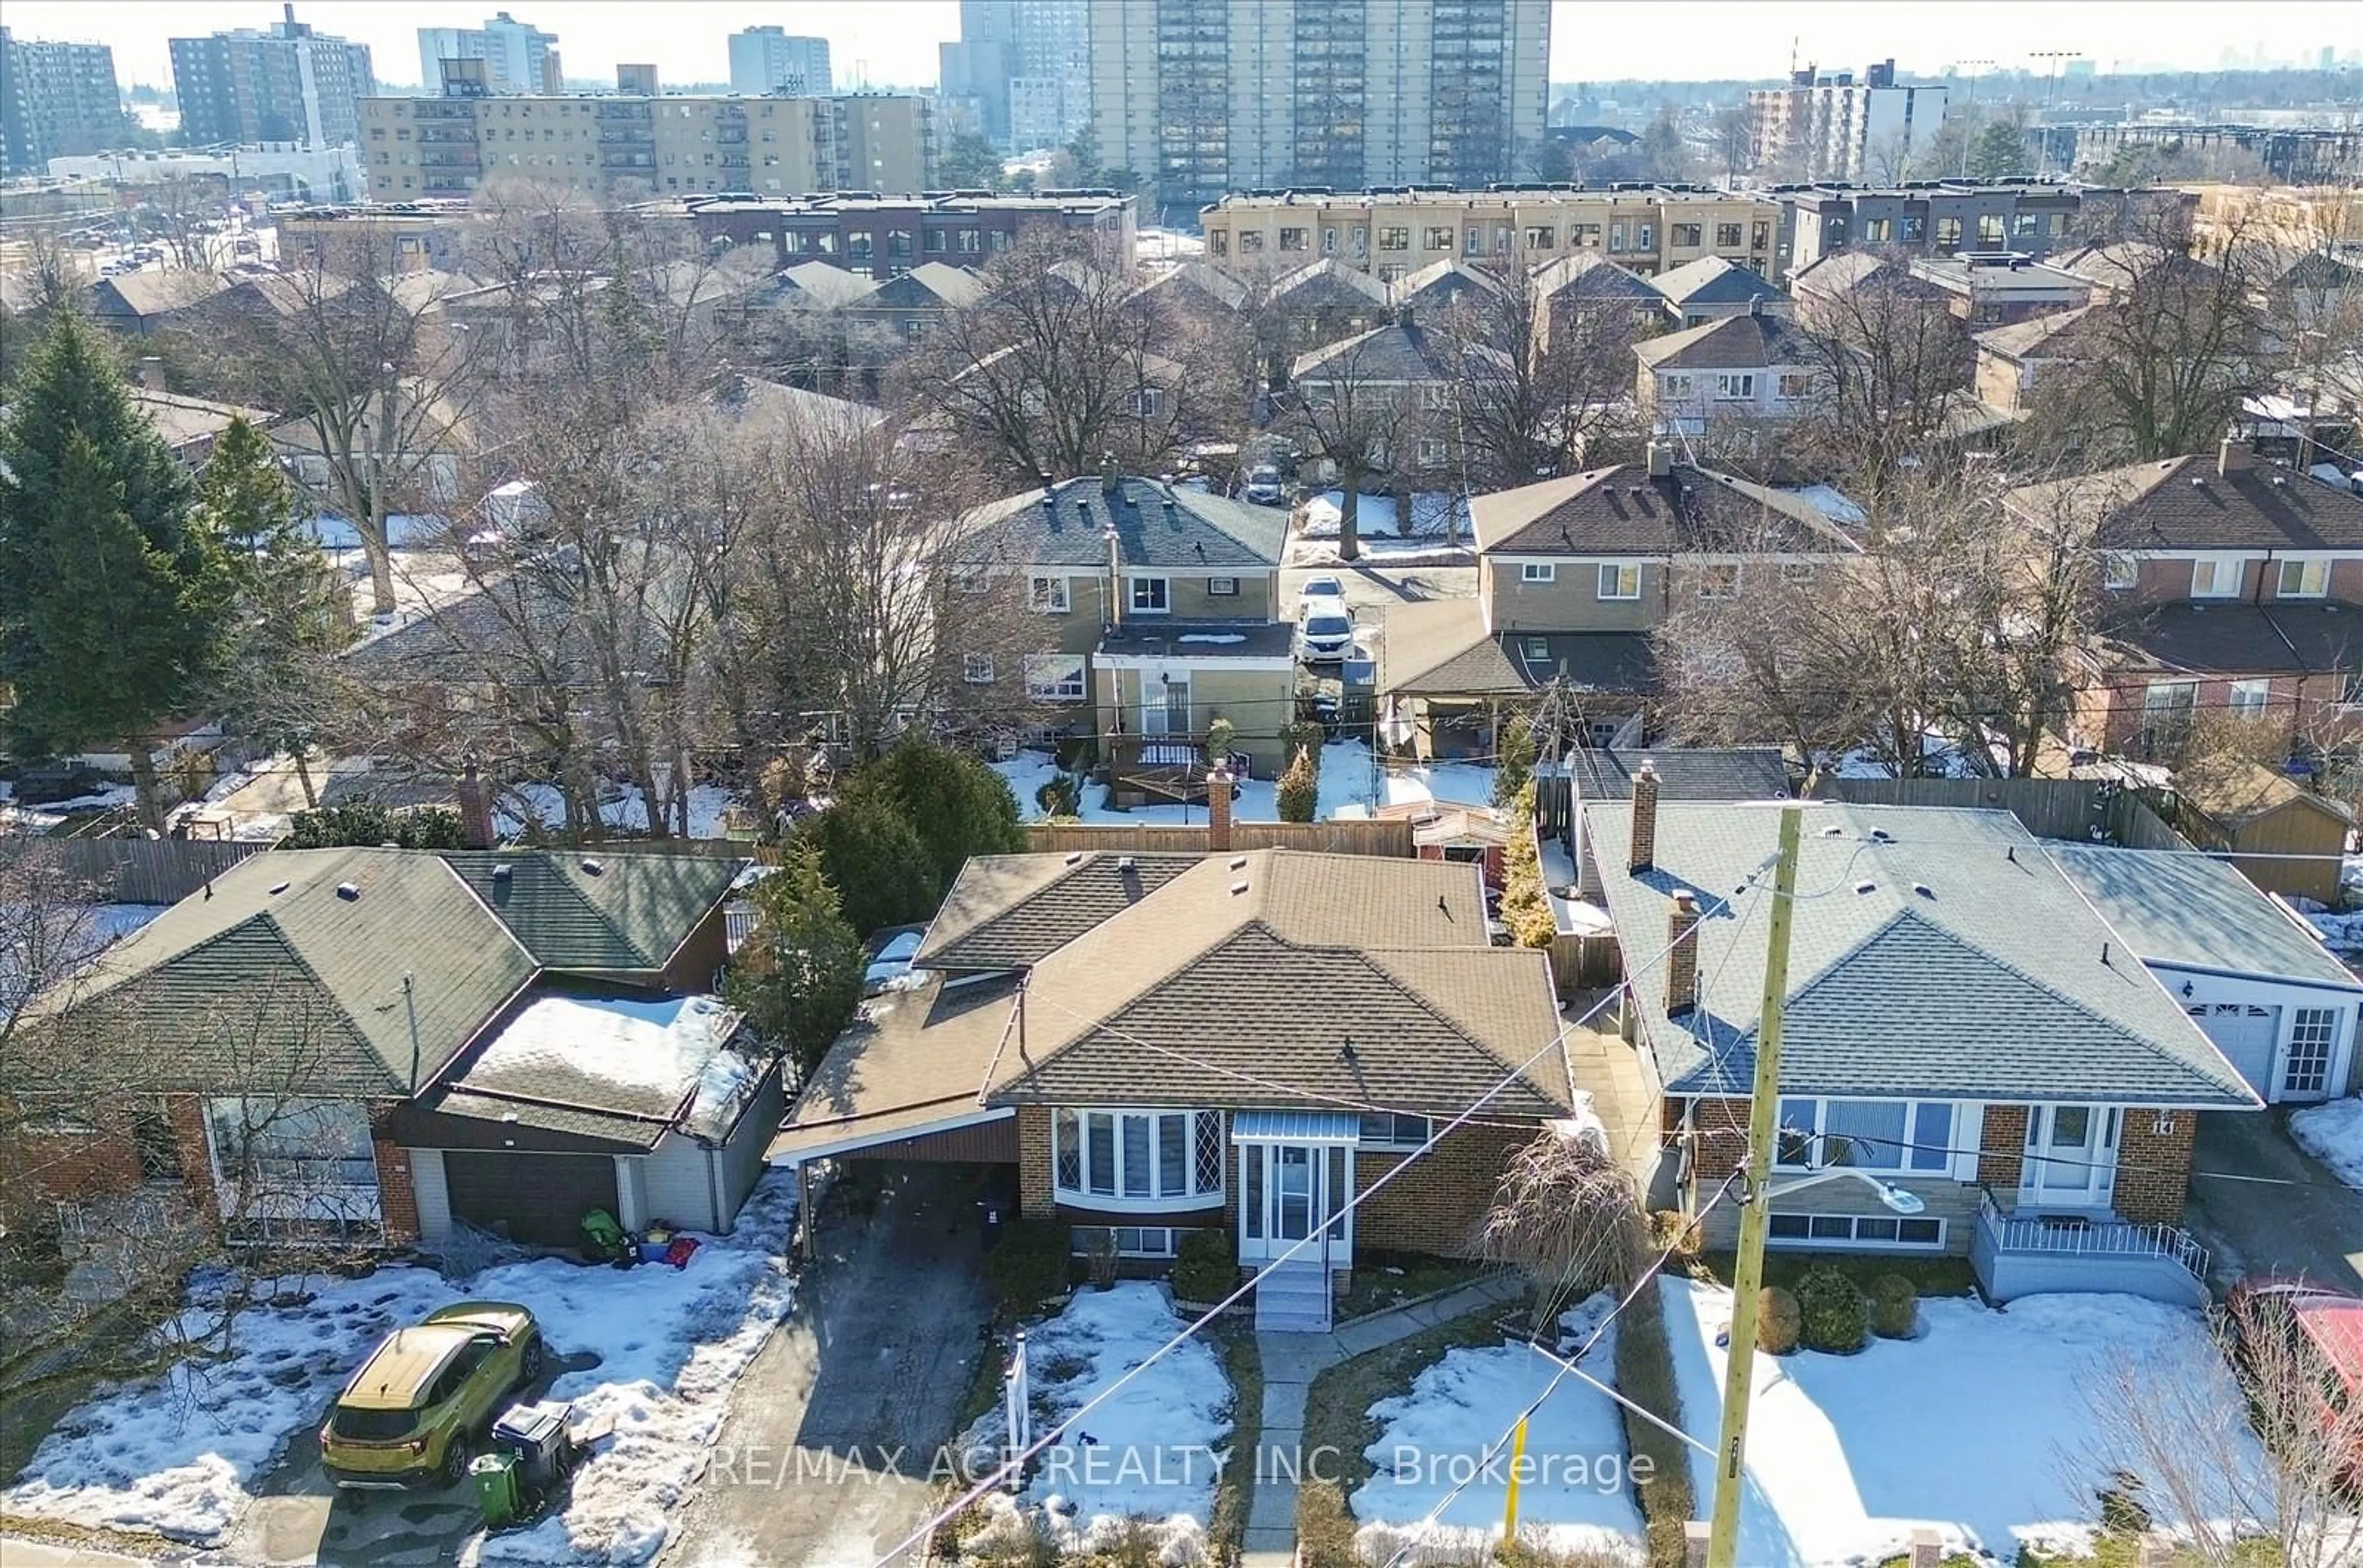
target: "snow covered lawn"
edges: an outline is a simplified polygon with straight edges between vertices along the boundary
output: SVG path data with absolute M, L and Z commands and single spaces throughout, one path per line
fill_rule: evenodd
M 562 829 L 566 819 L 564 795 L 554 783 L 520 783 L 503 788 L 495 801 L 495 829 L 504 840 L 516 840 L 533 826 L 552 833 Z M 697 839 L 724 839 L 724 815 L 737 797 L 723 786 L 709 784 L 693 785 L 689 792 L 689 838 Z M 649 809 L 643 792 L 635 785 L 620 788 L 602 787 L 599 811 L 602 821 L 609 829 L 645 832 L 649 827 Z
M 2290 1130 L 2296 1142 L 2328 1166 L 2340 1181 L 2352 1187 L 2363 1188 L 2363 1097 L 2342 1099 L 2294 1112 L 2290 1118 Z
M 1456 1349 L 1419 1373 L 1408 1394 L 1379 1402 L 1370 1414 L 1384 1424 L 1380 1437 L 1366 1451 L 1373 1474 L 1350 1498 L 1362 1554 L 1372 1562 L 1388 1560 L 1456 1485 L 1468 1482 L 1437 1518 L 1430 1546 L 1473 1543 L 1494 1536 L 1503 1517 L 1510 1461 L 1506 1449 L 1489 1464 L 1481 1462 L 1511 1415 L 1540 1396 L 1558 1369 L 1552 1361 L 1524 1344 Z M 1636 1562 L 1644 1525 L 1630 1488 L 1622 1419 L 1614 1402 L 1570 1373 L 1529 1419 L 1519 1524 L 1558 1548 L 1631 1552 Z M 1614 1329 L 1612 1324 L 1578 1363 L 1592 1377 L 1613 1378 Z M 1568 1315 L 1596 1324 L 1611 1303 L 1602 1296 Z
M 1740 1559 L 1757 1568 L 1838 1568 L 1904 1551 L 1914 1528 L 1934 1525 L 1952 1546 L 1972 1543 L 2008 1562 L 2021 1542 L 2086 1540 L 2096 1518 L 2094 1486 L 2103 1478 L 2091 1403 L 2106 1357 L 2126 1355 L 2169 1376 L 2204 1362 L 2220 1366 L 2198 1314 L 2130 1296 L 2098 1294 L 2025 1296 L 1998 1312 L 1968 1299 L 1924 1299 L 1920 1338 L 1908 1341 L 1876 1340 L 1854 1357 L 1808 1353 L 1756 1357 Z M 1716 1342 L 1730 1316 L 1728 1291 L 1670 1277 L 1662 1289 L 1685 1427 L 1712 1446 L 1718 1429 L 1725 1351 Z M 1693 1451 L 1693 1477 L 1703 1507 L 1713 1492 L 1712 1461 Z
M 351 1369 L 385 1333 L 459 1299 L 512 1299 L 533 1308 L 560 1364 L 593 1363 L 557 1375 L 549 1397 L 572 1403 L 576 1433 L 590 1438 L 593 1455 L 577 1473 L 565 1512 L 483 1542 L 484 1561 L 640 1563 L 655 1556 L 704 1465 L 730 1388 L 793 1300 L 784 1256 L 793 1207 L 793 1183 L 774 1174 L 751 1195 L 730 1237 L 706 1239 L 683 1270 L 650 1265 L 624 1273 L 551 1258 L 496 1266 L 459 1285 L 423 1267 L 387 1266 L 362 1279 L 316 1281 L 301 1305 L 251 1310 L 235 1324 L 230 1354 L 201 1370 L 183 1365 L 163 1378 L 105 1390 L 62 1420 L 0 1503 L 7 1511 L 91 1526 L 150 1530 L 198 1544 L 218 1544 L 250 1499 L 251 1485 L 305 1426 L 319 1419 Z
M 1413 765 L 1388 773 L 1385 782 L 1385 804 L 1392 805 L 1432 799 L 1470 806 L 1491 806 L 1496 770 L 1489 764 L 1448 762 Z
M 1024 1500 L 1042 1507 L 1076 1546 L 1104 1540 L 1132 1517 L 1153 1521 L 1167 1562 L 1199 1557 L 1230 1431 L 1233 1392 L 1214 1349 L 1195 1338 L 1179 1346 L 1078 1422 L 1038 1455 Z M 1028 1332 L 1027 1344 L 1037 1434 L 1094 1399 L 1185 1327 L 1159 1284 L 1122 1280 L 1105 1290 L 1082 1288 L 1060 1315 Z M 1006 1438 L 997 1413 L 973 1429 L 971 1440 L 999 1451 Z

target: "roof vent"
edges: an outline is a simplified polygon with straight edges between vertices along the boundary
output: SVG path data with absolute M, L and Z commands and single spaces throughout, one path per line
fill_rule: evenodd
M 361 890 L 358 884 L 351 882 L 345 882 L 338 884 L 336 890 L 338 897 L 349 901 L 358 900 Z
M 1245 869 L 1248 863 L 1248 859 L 1244 854 L 1231 858 L 1228 868 L 1234 871 L 1240 871 Z
M 268 894 L 274 895 L 286 892 L 291 884 L 285 881 L 281 881 L 270 886 L 267 890 Z
M 1867 895 L 1875 891 L 1877 885 L 1875 882 L 1869 880 L 1864 880 L 1854 884 L 1854 891 L 1858 895 Z
M 1935 896 L 1934 889 L 1928 884 L 1924 883 L 1914 883 L 1912 886 L 1913 891 L 1916 895 L 1932 900 Z
M 1071 851 L 1064 858 L 1064 863 L 1071 866 L 1080 863 L 1085 858 L 1082 851 Z
M 1116 868 L 1121 872 L 1129 872 L 1137 869 L 1137 862 L 1134 856 L 1127 854 L 1117 857 Z
M 1823 828 L 1820 831 L 1821 836 L 1828 838 L 1834 838 L 1841 836 L 1844 830 L 1841 825 L 1834 823 Z
M 2191 478 L 2190 483 L 2192 487 L 2202 489 L 2206 486 L 2204 476 L 2195 475 Z
M 1244 878 L 1230 884 L 1229 890 L 1232 895 L 1237 895 L 1246 894 L 1249 888 L 1249 883 Z
M 1892 833 L 1882 828 L 1875 828 L 1870 831 L 1869 838 L 1871 841 L 1883 844 L 1894 842 Z
M 496 864 L 492 870 L 491 874 L 496 882 L 505 881 L 512 876 L 514 868 L 511 864 Z
M 596 858 L 585 857 L 580 862 L 581 869 L 587 874 L 595 876 L 604 873 L 604 862 Z

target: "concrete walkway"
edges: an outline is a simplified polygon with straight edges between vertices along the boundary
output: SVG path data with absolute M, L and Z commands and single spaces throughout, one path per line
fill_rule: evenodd
M 1254 1488 L 1242 1544 L 1244 1568 L 1288 1568 L 1295 1551 L 1298 1484 L 1307 1462 L 1302 1451 L 1308 1388 L 1317 1375 L 1342 1362 L 1411 1337 L 1435 1326 L 1515 1298 L 1525 1290 L 1523 1279 L 1502 1273 L 1449 1293 L 1360 1318 L 1326 1333 L 1259 1333 L 1257 1338 L 1262 1380 L 1261 1426 L 1254 1456 Z

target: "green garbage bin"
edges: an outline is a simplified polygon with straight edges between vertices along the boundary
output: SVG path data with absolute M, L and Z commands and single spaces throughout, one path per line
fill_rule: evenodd
M 499 1451 L 480 1455 L 469 1464 L 469 1473 L 474 1481 L 483 1519 L 487 1528 L 498 1528 L 514 1520 L 519 1509 L 516 1476 L 516 1455 L 511 1451 Z

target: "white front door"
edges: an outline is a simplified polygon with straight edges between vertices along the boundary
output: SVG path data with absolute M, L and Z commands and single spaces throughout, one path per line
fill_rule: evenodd
M 2074 1105 L 2033 1106 L 2028 1121 L 2020 1186 L 2020 1207 L 2058 1209 L 2106 1209 L 2112 1201 L 2123 1113 L 2120 1107 Z
M 1155 673 L 1144 673 L 1142 733 L 1148 736 L 1188 736 L 1192 728 L 1192 698 L 1190 674 L 1186 668 Z
M 1337 1213 L 1349 1186 L 1352 1150 L 1342 1143 L 1241 1142 L 1237 1147 L 1239 1258 L 1245 1264 L 1269 1262 L 1312 1237 L 1314 1242 L 1292 1254 L 1292 1262 L 1318 1262 L 1323 1252 L 1320 1229 L 1328 1221 L 1326 1251 L 1332 1270 L 1347 1266 L 1350 1259 L 1351 1213 Z
M 2283 1056 L 2280 1080 L 2269 1097 L 2279 1101 L 2306 1101 L 2328 1099 L 2332 1092 L 2332 1069 L 2336 1051 L 2340 1023 L 2340 1012 L 2326 1006 L 2294 1009 L 2287 1049 Z

